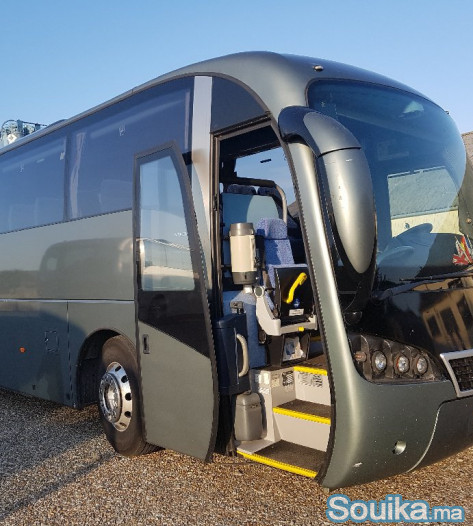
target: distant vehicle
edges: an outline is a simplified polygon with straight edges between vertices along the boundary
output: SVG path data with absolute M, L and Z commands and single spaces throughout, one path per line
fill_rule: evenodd
M 314 478 L 327 488 L 343 487 L 406 472 L 443 458 L 473 444 L 473 317 L 472 172 L 461 137 L 450 117 L 436 104 L 406 86 L 373 73 L 325 60 L 256 52 L 213 59 L 169 73 L 78 116 L 27 135 L 0 149 L 0 274 L 1 386 L 78 408 L 98 402 L 103 428 L 114 449 L 124 455 L 139 455 L 163 446 L 208 461 L 214 452 L 238 454 L 258 462 Z

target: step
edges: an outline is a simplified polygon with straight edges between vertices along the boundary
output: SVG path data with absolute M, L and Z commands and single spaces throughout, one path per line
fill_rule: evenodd
M 311 478 L 315 478 L 324 460 L 325 452 L 317 450 L 281 440 L 275 443 L 267 445 L 256 452 L 247 451 L 244 444 L 240 445 L 237 449 L 238 454 L 250 460 L 293 473 Z
M 321 356 L 294 366 L 295 397 L 300 400 L 326 405 L 331 405 L 330 389 L 326 364 L 324 356 Z
M 308 359 L 303 362 L 298 364 L 298 365 L 302 366 L 306 366 L 310 368 L 318 368 L 327 371 L 327 362 L 325 354 L 320 354 L 316 356 Z
M 331 425 L 331 406 L 322 404 L 315 403 L 297 399 L 294 400 L 273 408 L 273 411 L 276 413 L 316 422 Z
M 303 446 L 322 451 L 326 451 L 330 433 L 331 417 L 331 407 L 325 405 L 297 399 L 273 408 L 274 417 L 279 436 L 282 440 L 294 443 Z

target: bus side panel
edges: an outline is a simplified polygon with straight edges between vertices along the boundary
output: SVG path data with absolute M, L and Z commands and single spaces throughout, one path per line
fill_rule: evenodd
M 66 223 L 1 234 L 2 254 L 0 261 L 0 330 L 3 337 L 0 346 L 2 365 L 0 372 L 0 386 L 16 390 L 70 405 L 74 404 L 71 388 L 71 363 L 75 368 L 79 350 L 85 338 L 98 329 L 112 329 L 125 334 L 134 342 L 134 302 L 132 234 L 132 211 L 124 211 Z M 127 313 L 117 315 L 117 309 Z M 71 347 L 68 341 L 70 331 Z
M 2 342 L 0 350 L 2 358 L 2 366 L 0 370 L 0 385 L 18 391 L 64 404 L 71 404 L 69 373 L 69 364 L 67 344 L 67 303 L 56 303 L 36 301 L 7 301 L 0 303 L 0 333 L 2 337 Z
M 2 257 L 0 261 L 0 299 L 85 300 L 133 300 L 132 215 L 130 210 L 85 219 L 9 233 L 1 235 Z

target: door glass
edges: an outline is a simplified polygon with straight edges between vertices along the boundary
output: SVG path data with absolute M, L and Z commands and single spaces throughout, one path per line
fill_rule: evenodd
M 191 254 L 181 190 L 177 172 L 171 157 L 166 156 L 141 165 L 140 170 L 140 194 L 141 202 L 140 229 L 141 291 L 162 291 L 193 290 L 195 286 L 194 277 L 192 270 Z
M 184 343 L 202 355 L 209 356 L 211 336 L 204 291 L 201 246 L 197 233 L 197 228 L 189 181 L 189 174 L 183 161 L 181 152 L 171 146 L 139 157 L 137 165 L 137 199 L 138 207 L 136 249 L 139 261 L 137 298 L 138 306 L 138 320 Z

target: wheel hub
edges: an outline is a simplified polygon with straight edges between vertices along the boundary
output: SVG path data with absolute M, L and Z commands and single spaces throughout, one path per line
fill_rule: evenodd
M 113 362 L 107 368 L 101 379 L 99 389 L 99 403 L 101 411 L 106 420 L 112 424 L 118 431 L 125 431 L 128 427 L 130 423 L 132 414 L 132 393 L 129 380 L 125 370 L 119 363 Z

